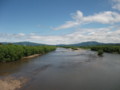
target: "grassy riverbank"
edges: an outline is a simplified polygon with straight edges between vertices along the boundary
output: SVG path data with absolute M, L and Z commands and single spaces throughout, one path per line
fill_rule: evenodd
M 56 49 L 56 47 L 54 46 L 29 46 L 15 45 L 0 45 L 0 62 L 9 62 L 19 60 L 24 57 L 25 57 L 37 54 L 43 54 L 47 53 Z

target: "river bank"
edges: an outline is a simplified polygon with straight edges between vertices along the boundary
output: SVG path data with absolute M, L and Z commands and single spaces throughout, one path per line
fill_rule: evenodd
M 27 56 L 22 58 L 21 60 L 25 59 L 29 59 L 37 57 L 43 55 L 41 54 L 35 54 L 33 55 Z

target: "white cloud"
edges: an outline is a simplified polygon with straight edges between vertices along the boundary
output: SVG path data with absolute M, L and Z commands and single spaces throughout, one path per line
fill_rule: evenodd
M 120 0 L 111 0 L 113 1 L 113 5 L 112 8 L 118 10 L 120 10 Z
M 76 32 L 69 34 L 58 36 L 43 36 L 35 34 L 19 34 L 21 33 L 15 34 L 11 34 L 3 33 L 5 34 L 1 33 L 0 36 L 0 41 L 10 41 L 8 42 L 28 41 L 40 43 L 51 44 L 70 44 L 83 42 L 88 41 L 95 41 L 108 43 L 109 42 L 116 43 L 120 43 L 120 27 L 118 26 L 110 26 L 112 27 L 100 28 L 87 28 L 89 29 L 84 28 L 78 29 Z
M 74 21 L 68 21 L 64 24 L 58 27 L 54 28 L 54 30 L 58 30 L 63 29 L 74 27 L 82 24 L 95 23 L 93 22 L 104 24 L 112 24 L 120 22 L 120 14 L 116 12 L 108 11 L 102 12 L 89 16 L 84 16 L 82 12 L 80 11 L 78 11 L 72 16 L 73 20 Z
M 52 29 L 57 30 L 64 29 L 73 27 L 77 25 L 79 25 L 79 23 L 78 22 L 68 21 L 67 20 L 66 24 L 62 25 L 58 27 Z

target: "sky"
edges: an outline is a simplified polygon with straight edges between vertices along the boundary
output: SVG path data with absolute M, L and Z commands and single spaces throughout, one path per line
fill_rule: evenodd
M 53 45 L 58 44 L 70 44 L 83 42 L 90 41 L 94 41 L 106 43 L 120 43 L 120 0 L 0 0 L 0 42 L 14 42 L 27 41 L 39 43 L 49 44 Z

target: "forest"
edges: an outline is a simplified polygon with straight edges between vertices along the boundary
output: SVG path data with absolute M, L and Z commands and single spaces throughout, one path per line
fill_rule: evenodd
M 54 46 L 30 46 L 16 45 L 0 45 L 0 62 L 9 62 L 19 60 L 24 57 L 36 54 L 43 54 L 47 53 L 56 49 L 56 47 Z

